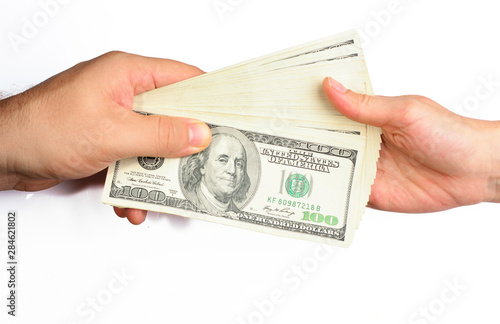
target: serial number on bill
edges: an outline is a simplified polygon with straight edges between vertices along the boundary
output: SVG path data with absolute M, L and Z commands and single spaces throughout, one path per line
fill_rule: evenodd
M 277 204 L 283 206 L 301 209 L 306 210 L 317 211 L 321 211 L 321 206 L 302 202 L 289 199 L 285 199 L 274 197 L 269 196 L 267 200 L 268 203 Z

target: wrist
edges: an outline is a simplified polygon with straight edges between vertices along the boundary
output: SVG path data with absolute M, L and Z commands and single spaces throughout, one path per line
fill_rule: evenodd
M 16 169 L 17 164 L 15 161 L 20 149 L 18 141 L 20 140 L 18 131 L 23 128 L 19 123 L 22 104 L 22 93 L 8 98 L 0 100 L 0 183 L 0 190 L 7 190 L 15 188 L 20 179 L 20 175 Z
M 465 125 L 469 125 L 464 130 L 470 129 L 471 131 L 465 137 L 471 139 L 469 153 L 466 158 L 470 163 L 468 164 L 470 167 L 468 171 L 471 182 L 481 183 L 481 198 L 476 202 L 496 202 L 500 203 L 500 121 L 493 121 L 465 118 Z
M 491 169 L 490 185 L 492 193 L 491 199 L 488 200 L 491 202 L 495 202 L 500 203 L 500 121 L 492 122 L 491 128 L 493 137 L 492 135 L 484 140 L 490 141 L 491 147 L 492 166 Z

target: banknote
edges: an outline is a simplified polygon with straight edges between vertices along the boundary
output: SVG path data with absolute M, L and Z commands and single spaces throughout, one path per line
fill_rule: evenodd
M 207 149 L 197 154 L 182 158 L 168 159 L 156 157 L 141 157 L 125 159 L 117 162 L 109 168 L 102 201 L 115 206 L 150 210 L 206 220 L 261 232 L 342 246 L 347 246 L 352 239 L 354 228 L 360 216 L 359 199 L 361 187 L 360 182 L 363 160 L 363 141 L 356 140 L 359 136 L 325 131 L 297 128 L 290 132 L 282 132 L 278 135 L 237 127 L 233 126 L 208 124 L 212 132 L 212 142 Z

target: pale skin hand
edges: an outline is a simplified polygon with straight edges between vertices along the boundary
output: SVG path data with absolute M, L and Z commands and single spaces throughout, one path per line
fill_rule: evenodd
M 0 190 L 10 189 L 32 191 L 49 188 L 65 180 L 85 178 L 97 173 L 119 159 L 137 156 L 179 157 L 199 152 L 210 144 L 211 132 L 204 123 L 193 119 L 158 116 L 143 116 L 132 112 L 133 95 L 202 74 L 198 68 L 171 60 L 149 58 L 118 52 L 111 52 L 95 59 L 81 63 L 51 78 L 27 91 L 0 101 L 0 149 L 3 153 L 0 157 Z M 116 215 L 127 218 L 131 223 L 138 224 L 144 221 L 147 212 L 140 210 L 115 208 Z
M 383 97 L 362 95 L 346 89 L 332 78 L 324 78 L 323 89 L 332 105 L 345 116 L 359 122 L 381 127 L 383 131 L 380 158 L 377 164 L 377 173 L 368 206 L 379 209 L 400 212 L 433 212 L 481 202 L 500 202 L 500 122 L 484 121 L 467 118 L 456 115 L 428 98 L 417 96 Z

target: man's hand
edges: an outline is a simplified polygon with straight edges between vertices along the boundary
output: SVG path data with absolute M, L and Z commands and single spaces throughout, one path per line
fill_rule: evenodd
M 180 157 L 198 152 L 208 146 L 211 137 L 209 128 L 201 122 L 193 119 L 158 116 L 143 116 L 132 112 L 133 97 L 137 94 L 202 74 L 198 68 L 171 60 L 149 58 L 118 52 L 112 52 L 92 60 L 81 63 L 53 77 L 25 92 L 0 101 L 0 149 L 4 152 L 0 158 L 0 189 L 11 189 L 31 191 L 49 188 L 64 180 L 88 177 L 104 169 L 113 162 L 128 157 L 141 156 Z M 128 218 L 134 224 L 141 223 L 145 217 L 145 211 L 115 208 L 117 215 Z
M 482 121 L 458 116 L 428 98 L 415 96 L 386 97 L 361 95 L 346 89 L 332 78 L 325 78 L 323 85 L 323 89 L 332 105 L 345 116 L 356 121 L 383 128 L 382 147 L 377 165 L 377 174 L 370 198 L 369 206 L 379 209 L 401 212 L 428 212 L 439 211 L 459 206 L 473 204 L 485 201 L 500 202 L 500 122 Z

